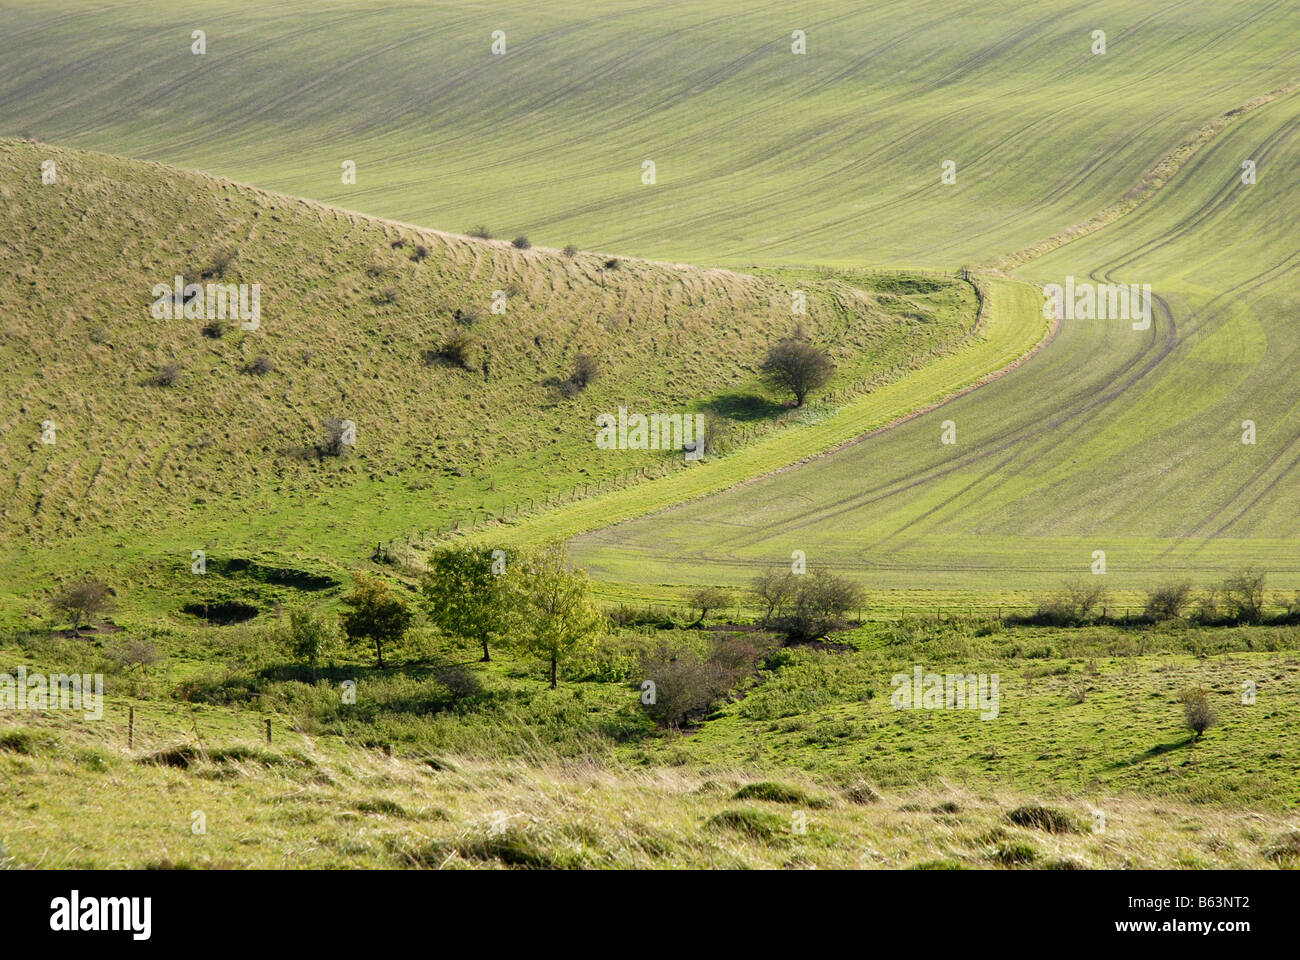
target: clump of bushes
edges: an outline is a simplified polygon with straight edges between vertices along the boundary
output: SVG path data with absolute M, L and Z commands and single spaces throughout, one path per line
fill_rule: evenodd
M 573 397 L 589 386 L 599 376 L 599 363 L 591 354 L 581 353 L 575 359 L 573 367 L 569 377 L 561 383 L 561 390 L 566 397 Z
M 512 240 L 512 246 L 522 250 L 531 248 L 531 244 L 526 236 L 521 234 Z
M 616 258 L 610 258 L 605 261 L 604 264 L 605 269 L 612 270 L 616 270 L 620 268 L 620 261 Z
M 766 651 L 762 643 L 739 637 L 724 637 L 714 640 L 706 653 L 691 647 L 672 649 L 666 642 L 642 657 L 641 675 L 653 685 L 651 694 L 644 683 L 642 702 L 645 712 L 661 726 L 675 727 L 703 719 L 742 679 L 753 674 Z
M 1066 583 L 1056 595 L 1039 604 L 1036 614 L 1027 619 L 1040 625 L 1061 626 L 1082 623 L 1092 619 L 1099 608 L 1103 608 L 1107 597 L 1106 589 L 1098 582 L 1075 580 Z
M 843 628 L 847 623 L 847 613 L 862 602 L 862 589 L 851 581 L 825 570 L 812 569 L 804 573 L 768 572 L 755 578 L 752 589 L 758 599 L 768 609 L 762 621 L 764 625 L 785 635 L 787 642 L 807 642 Z
M 690 599 L 693 609 L 698 610 L 699 615 L 696 621 L 696 625 L 702 625 L 710 612 L 724 609 L 732 604 L 732 596 L 726 591 L 716 587 L 702 587 L 692 592 Z
M 225 331 L 225 325 L 220 319 L 213 319 L 205 324 L 201 329 L 202 335 L 210 339 L 221 339 Z
M 453 320 L 458 323 L 466 327 L 471 327 L 482 318 L 482 312 L 476 307 L 471 305 L 463 308 L 458 308 L 453 311 Z
M 223 278 L 233 263 L 237 252 L 230 247 L 218 249 L 210 258 L 207 264 L 200 271 L 200 279 L 205 280 Z
M 493 238 L 493 234 L 486 225 L 478 225 L 470 231 L 469 236 L 480 239 L 489 240 Z
M 115 593 L 109 586 L 98 580 L 83 580 L 71 584 L 59 590 L 50 602 L 55 612 L 64 614 L 70 619 L 73 631 L 79 630 L 82 624 L 91 625 L 96 617 L 109 613 L 113 609 Z

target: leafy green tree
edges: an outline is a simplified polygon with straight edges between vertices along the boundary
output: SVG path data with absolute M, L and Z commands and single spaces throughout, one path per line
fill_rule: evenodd
M 433 621 L 443 633 L 481 644 L 483 652 L 482 663 L 491 661 L 489 643 L 505 636 L 513 619 L 514 608 L 510 580 L 507 575 L 518 559 L 510 553 L 453 547 L 441 550 L 429 557 L 429 571 L 423 581 L 423 590 Z
M 586 572 L 570 567 L 563 544 L 553 544 L 522 557 L 513 574 L 518 591 L 520 621 L 519 636 L 522 644 L 528 651 L 550 661 L 550 688 L 558 687 L 558 667 L 561 660 L 582 646 L 592 643 L 606 625 L 606 620 L 595 604 Z
M 327 655 L 337 638 L 336 624 L 326 615 L 315 613 L 305 606 L 289 610 L 289 623 L 284 635 L 284 640 L 295 659 L 308 664 L 312 671 L 313 683 L 318 677 L 319 662 Z
M 351 608 L 342 615 L 343 630 L 351 642 L 369 641 L 374 644 L 379 668 L 384 669 L 383 649 L 384 643 L 396 643 L 403 638 L 412 621 L 412 612 L 406 603 L 380 579 L 361 575 L 356 578 L 356 587 L 353 593 L 343 598 L 343 603 Z

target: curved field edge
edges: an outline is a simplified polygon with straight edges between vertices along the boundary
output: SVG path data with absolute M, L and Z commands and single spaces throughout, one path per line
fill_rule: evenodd
M 1250 113 L 1300 89 L 1300 79 L 1293 79 L 1284 85 L 1247 101 L 1204 124 L 1151 167 L 1139 182 L 1120 201 L 1109 206 L 1085 221 L 1071 226 L 1044 239 L 993 261 L 988 268 L 1000 271 L 1010 271 L 1072 242 L 1103 229 L 1131 213 L 1159 193 L 1191 159 L 1236 121 Z
M 1030 284 L 1005 278 L 984 278 L 979 281 L 984 287 L 978 333 L 968 348 L 840 406 L 828 419 L 792 427 L 723 459 L 704 461 L 685 471 L 570 504 L 539 517 L 466 534 L 466 540 L 493 544 L 523 544 L 569 539 L 582 533 L 634 519 L 760 479 L 869 438 L 942 405 L 1014 369 L 1052 340 L 1058 325 L 1043 318 L 1039 290 Z

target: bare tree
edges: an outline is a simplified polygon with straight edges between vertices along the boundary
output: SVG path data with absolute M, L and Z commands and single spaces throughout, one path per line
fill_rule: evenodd
M 777 389 L 788 390 L 794 394 L 797 406 L 802 406 L 809 393 L 825 385 L 834 373 L 836 367 L 826 352 L 805 341 L 791 338 L 783 340 L 771 347 L 760 369 L 765 380 Z

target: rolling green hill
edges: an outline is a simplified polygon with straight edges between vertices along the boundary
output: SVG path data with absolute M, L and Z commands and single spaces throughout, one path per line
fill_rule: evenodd
M 957 266 L 982 260 L 1039 284 L 1101 272 L 1154 287 L 1158 321 L 1141 337 L 1097 324 L 1067 323 L 1052 345 L 1004 381 L 836 456 L 709 502 L 697 498 L 834 447 L 944 396 L 942 386 L 836 399 L 838 414 L 791 447 L 783 436 L 723 465 L 589 503 L 615 479 L 543 416 L 533 430 L 504 426 L 477 385 L 446 418 L 466 432 L 434 430 L 414 399 L 450 375 L 441 367 L 400 376 L 399 413 L 368 408 L 361 434 L 383 446 L 340 487 L 311 465 L 283 464 L 228 528 L 182 530 L 170 483 L 197 473 L 202 501 L 252 479 L 241 458 L 162 457 L 132 438 L 147 412 L 127 405 L 123 436 L 136 461 L 123 491 L 155 471 L 173 511 L 151 516 L 187 541 L 232 535 L 275 550 L 360 555 L 366 544 L 507 514 L 509 537 L 567 536 L 691 499 L 681 513 L 592 535 L 576 552 L 602 575 L 651 593 L 681 582 L 733 582 L 799 548 L 887 588 L 953 593 L 1042 589 L 1107 550 L 1113 585 L 1130 590 L 1188 570 L 1201 580 L 1250 561 L 1270 569 L 1276 586 L 1300 586 L 1289 474 L 1294 421 L 1286 377 L 1289 252 L 1279 217 L 1293 177 L 1286 120 L 1300 66 L 1295 5 L 1277 0 L 1191 1 L 1138 10 L 1125 3 L 949 3 L 920 10 L 902 1 L 732 11 L 693 1 L 662 12 L 615 1 L 592 5 L 336 3 L 322 10 L 306 4 L 11 4 L 0 49 L 13 77 L 0 94 L 0 131 L 191 167 L 377 215 L 461 230 L 485 222 L 501 235 L 614 251 L 562 269 L 607 283 L 606 257 L 637 254 L 698 263 L 771 266 L 733 311 L 742 326 L 754 309 L 776 311 L 792 284 L 813 285 L 789 264 Z M 56 498 L 73 506 L 65 518 L 39 514 L 38 474 L 21 470 L 11 517 L 44 536 L 52 523 L 81 538 L 119 512 L 95 503 L 125 468 L 83 457 Z M 256 431 L 229 438 L 245 448 L 273 421 L 281 451 L 312 442 L 347 390 L 322 368 L 283 425 L 258 407 Z M 656 362 L 615 373 L 633 396 L 721 408 L 746 390 L 679 373 L 668 383 Z M 374 253 L 413 229 L 394 225 L 353 259 L 349 307 L 374 316 L 406 314 Z M 594 300 L 609 322 L 645 311 L 678 327 L 678 348 L 709 327 L 677 326 L 706 297 L 606 293 Z M 532 388 L 622 332 L 593 325 L 581 343 L 528 359 Z M 845 379 L 864 387 L 945 346 L 912 341 L 870 359 Z M 487 292 L 520 280 L 528 255 L 457 239 L 458 257 L 494 250 Z M 846 317 L 867 279 L 840 280 L 826 302 Z M 1258 185 L 1227 193 L 1243 158 L 1261 150 Z M 132 376 L 169 360 L 174 345 L 133 361 Z M 288 524 L 277 511 L 286 499 L 320 524 Z M 213 256 L 219 237 L 188 242 L 194 262 Z M 1256 446 L 1233 444 L 1247 418 L 1259 425 Z M 959 424 L 956 447 L 934 440 L 944 419 Z M 445 320 L 459 295 L 427 294 Z M 334 279 L 302 277 L 323 299 Z M 449 334 L 446 323 L 419 345 L 428 351 Z M 958 386 L 997 368 L 974 364 Z M 956 183 L 941 182 L 943 161 L 955 162 Z M 205 53 L 192 53 L 193 30 L 205 31 Z M 356 184 L 341 182 L 346 160 L 356 162 Z M 495 30 L 505 31 L 505 53 L 491 52 Z M 643 183 L 643 161 L 655 161 L 655 183 Z M 843 350 L 881 349 L 869 336 Z M 583 503 L 549 509 L 580 489 Z M 147 496 L 121 513 L 146 515 Z
M 1208 119 L 1300 75 L 1300 10 L 1289 0 L 1184 0 L 1139 6 L 1125 0 L 1062 4 L 1057 0 L 955 0 L 919 5 L 911 0 L 835 0 L 813 4 L 677 2 L 671 8 L 612 0 L 585 2 L 292 2 L 145 0 L 90 5 L 74 0 L 7 0 L 1 44 L 0 132 L 167 162 L 383 216 L 462 232 L 484 222 L 503 235 L 677 261 L 717 264 L 953 265 L 1003 255 L 1090 216 L 1137 184 L 1149 165 Z M 358 165 L 355 186 L 340 182 L 345 159 Z M 191 53 L 192 32 L 206 31 L 206 54 Z M 941 184 L 943 161 L 956 162 L 956 184 Z M 495 30 L 506 33 L 506 53 L 491 54 Z M 656 163 L 655 185 L 641 183 L 646 159 Z M 806 34 L 806 54 L 791 52 L 796 29 Z M 1106 53 L 1092 53 L 1096 30 L 1106 32 Z
M 757 276 L 472 239 L 377 220 L 171 168 L 20 141 L 0 143 L 0 314 L 7 389 L 0 403 L 0 457 L 6 480 L 0 519 L 6 588 L 31 603 L 55 579 L 99 569 L 125 580 L 188 576 L 193 549 L 226 558 L 262 553 L 330 568 L 364 561 L 377 541 L 401 540 L 459 523 L 543 510 L 547 502 L 685 468 L 680 452 L 595 449 L 596 416 L 624 407 L 649 413 L 708 410 L 721 450 L 783 433 L 781 409 L 754 372 L 769 343 L 797 329 L 831 346 L 839 366 L 833 386 L 846 392 L 894 381 L 919 365 L 959 352 L 973 326 L 977 294 L 961 280 L 780 271 Z M 155 283 L 171 288 L 177 275 L 189 282 L 260 285 L 258 321 L 154 318 Z M 318 455 L 330 418 L 353 421 L 356 441 L 338 457 Z M 564 386 L 581 354 L 594 358 L 596 377 L 584 390 Z M 807 296 L 807 315 L 790 315 L 794 289 Z M 57 182 L 43 185 L 40 172 L 53 161 Z

